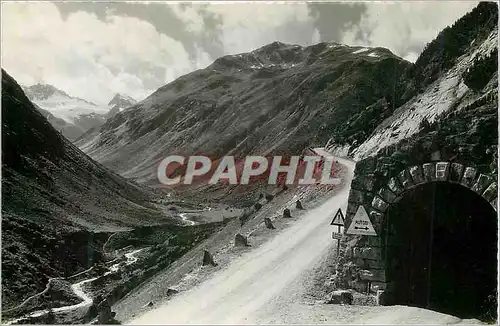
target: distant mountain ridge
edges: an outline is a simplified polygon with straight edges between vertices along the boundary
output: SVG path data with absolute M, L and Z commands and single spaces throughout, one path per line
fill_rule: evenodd
M 51 85 L 39 83 L 31 86 L 24 86 L 23 89 L 27 97 L 32 101 L 42 101 L 47 99 L 52 96 L 57 95 L 65 97 L 72 98 L 85 102 L 91 105 L 97 106 L 96 104 L 90 101 L 80 98 L 68 95 L 67 93 Z
M 44 115 L 54 127 L 70 140 L 76 140 L 87 131 L 95 127 L 100 127 L 109 118 L 124 108 L 135 104 L 135 100 L 125 95 L 116 94 L 107 106 L 100 106 L 90 101 L 69 95 L 65 92 L 51 85 L 41 83 L 30 86 L 24 86 L 23 89 L 26 95 L 39 109 L 43 110 Z
M 114 97 L 112 99 L 108 104 L 108 106 L 118 106 L 124 108 L 134 105 L 137 101 L 131 97 L 123 94 L 117 93 L 116 93 Z

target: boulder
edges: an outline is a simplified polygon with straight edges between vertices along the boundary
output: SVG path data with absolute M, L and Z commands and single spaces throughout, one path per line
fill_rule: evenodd
M 255 202 L 254 207 L 256 210 L 260 210 L 262 208 L 262 204 L 258 203 L 256 203 Z
M 336 290 L 336 291 L 331 292 L 329 300 L 326 302 L 329 304 L 346 304 L 351 305 L 353 301 L 353 296 L 351 292 L 346 290 Z
M 289 209 L 287 208 L 285 209 L 284 209 L 283 213 L 283 217 L 287 218 L 291 218 L 291 213 Z
M 297 200 L 296 203 L 296 208 L 298 209 L 302 209 L 300 210 L 304 209 L 300 200 Z
M 269 202 L 273 200 L 274 198 L 275 197 L 271 194 L 266 194 L 265 197 L 265 199 Z
M 218 265 L 214 262 L 213 256 L 206 250 L 205 249 L 204 253 L 202 265 L 205 266 L 207 266 L 209 265 L 214 266 L 214 267 Z
M 174 289 L 169 288 L 168 290 L 167 288 L 167 297 L 169 297 L 178 293 L 180 292 Z
M 265 221 L 266 228 L 271 229 L 275 229 L 274 225 L 273 225 L 271 220 L 269 219 L 271 218 L 264 218 L 264 223 Z
M 235 246 L 238 247 L 247 247 L 249 246 L 248 241 L 246 237 L 238 233 L 238 234 L 235 235 Z

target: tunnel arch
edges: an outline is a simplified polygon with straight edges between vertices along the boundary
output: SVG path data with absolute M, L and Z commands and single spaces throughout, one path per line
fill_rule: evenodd
M 357 266 L 355 278 L 360 282 L 366 282 L 369 289 L 374 283 L 381 292 L 380 304 L 405 304 L 424 307 L 447 313 L 458 315 L 451 307 L 443 307 L 429 306 L 429 299 L 414 300 L 398 296 L 398 285 L 394 281 L 394 267 L 390 264 L 391 256 L 397 253 L 386 243 L 388 230 L 391 226 L 391 220 L 398 219 L 405 221 L 397 212 L 401 205 L 406 205 L 411 202 L 413 196 L 420 196 L 430 189 L 438 188 L 441 193 L 451 192 L 462 198 L 473 201 L 489 219 L 488 227 L 495 229 L 488 233 L 488 241 L 492 242 L 494 237 L 495 256 L 492 251 L 485 252 L 483 265 L 494 264 L 496 274 L 497 262 L 496 258 L 497 220 L 497 184 L 494 178 L 485 174 L 481 174 L 476 168 L 458 163 L 446 162 L 432 162 L 405 168 L 389 177 L 384 178 L 385 181 L 364 179 L 361 188 L 358 181 L 351 190 L 346 218 L 345 229 L 347 229 L 357 209 L 361 205 L 365 207 L 377 233 L 378 237 L 361 236 L 355 241 L 352 250 L 347 253 L 348 259 Z M 419 257 L 425 260 L 428 255 L 432 256 L 434 246 L 429 250 L 424 250 Z M 459 244 L 457 238 L 449 237 L 447 241 Z M 347 243 L 355 237 L 346 235 Z M 454 214 L 458 216 L 462 213 L 458 209 Z M 474 317 L 464 313 L 463 318 Z M 399 214 L 408 217 L 409 212 Z M 414 227 L 426 227 L 416 223 Z M 484 227 L 479 224 L 473 226 L 479 228 Z M 400 248 L 403 252 L 409 248 Z M 413 243 L 413 248 L 419 247 Z M 496 277 L 494 289 L 496 292 Z M 473 217 L 479 221 L 478 216 Z M 434 290 L 434 294 L 440 291 Z M 460 202 L 455 203 L 460 206 Z
M 497 283 L 497 223 L 496 212 L 487 201 L 469 188 L 454 183 L 435 181 L 414 187 L 405 192 L 401 199 L 389 206 L 385 214 L 383 233 L 379 234 L 382 244 L 382 257 L 385 267 L 386 280 L 391 287 L 393 303 L 419 307 L 430 309 L 464 318 L 483 318 L 497 308 L 488 305 L 489 296 L 496 295 Z
M 480 174 L 475 167 L 467 167 L 459 163 L 441 162 L 436 163 L 426 163 L 422 165 L 416 165 L 403 170 L 389 180 L 385 186 L 381 187 L 373 198 L 371 205 L 374 218 L 380 221 L 384 218 L 382 215 L 390 204 L 393 204 L 400 200 L 405 193 L 413 188 L 427 183 L 436 182 L 448 182 L 458 184 L 471 190 L 484 198 L 497 211 L 497 185 L 494 179 L 484 174 Z
M 369 213 L 370 219 L 378 233 L 383 230 L 383 224 L 385 212 L 390 205 L 396 204 L 407 192 L 416 187 L 426 184 L 436 182 L 447 182 L 463 186 L 481 196 L 497 211 L 497 184 L 495 179 L 485 174 L 480 173 L 476 168 L 458 163 L 444 162 L 431 162 L 420 165 L 416 165 L 403 169 L 377 189 L 371 188 L 377 182 L 372 177 L 367 183 L 366 189 L 351 189 L 348 201 L 348 205 L 345 223 L 345 229 L 347 229 L 358 207 L 362 204 Z M 372 198 L 367 203 L 366 198 Z

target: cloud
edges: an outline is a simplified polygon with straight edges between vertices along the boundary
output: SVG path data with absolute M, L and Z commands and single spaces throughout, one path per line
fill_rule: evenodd
M 439 32 L 447 26 L 451 25 L 458 19 L 477 5 L 477 1 L 414 1 L 410 2 L 378 2 L 366 3 L 366 9 L 359 22 L 343 33 L 342 43 L 357 45 L 379 46 L 388 48 L 396 54 L 410 61 L 415 61 L 425 45 L 437 36 Z
M 54 85 L 70 94 L 100 103 L 107 103 L 117 91 L 138 98 L 142 98 L 162 85 L 185 73 L 208 65 L 212 61 L 199 49 L 198 57 L 205 61 L 192 61 L 182 43 L 157 31 L 151 23 L 132 17 L 108 15 L 106 21 L 101 20 L 94 14 L 82 11 L 75 12 L 63 19 L 55 5 L 50 3 L 3 3 L 2 8 L 2 66 L 23 84 L 30 84 L 41 81 Z M 144 85 L 143 76 L 149 76 L 149 85 Z
M 347 2 L 341 3 L 334 3 L 323 1 L 325 2 L 316 2 L 308 3 L 309 15 L 314 18 L 314 24 L 319 34 L 320 41 L 326 41 L 341 42 L 343 33 L 350 28 L 350 26 L 355 25 L 359 22 L 363 14 L 366 10 L 366 3 L 351 3 Z
M 21 3 L 7 2 L 2 4 L 2 66 L 21 83 L 28 85 L 38 82 L 49 83 L 72 95 L 105 104 L 117 91 L 141 99 L 158 88 L 180 76 L 208 65 L 220 56 L 251 51 L 274 41 L 304 45 L 325 41 L 332 41 L 355 45 L 381 46 L 410 61 L 415 61 L 424 46 L 436 36 L 438 32 L 474 7 L 478 2 L 435 2 L 373 3 L 279 2 L 255 2 L 231 4 L 225 3 L 199 3 L 183 4 L 159 3 L 91 2 Z
M 294 43 L 309 44 L 313 30 L 312 21 L 309 15 L 307 3 L 247 3 L 229 4 L 225 3 L 203 4 L 192 3 L 190 7 L 188 19 L 183 15 L 184 20 L 192 30 L 199 31 L 198 23 L 206 23 L 206 19 L 200 19 L 201 16 L 210 17 L 213 21 L 211 28 L 213 38 L 217 39 L 223 54 L 232 54 L 250 51 L 278 40 L 288 43 Z M 296 37 L 305 34 L 304 38 Z M 198 12 L 198 17 L 193 13 Z

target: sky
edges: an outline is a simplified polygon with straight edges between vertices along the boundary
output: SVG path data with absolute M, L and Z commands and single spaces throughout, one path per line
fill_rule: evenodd
M 102 104 L 109 102 L 115 93 L 124 93 L 140 101 L 158 88 L 191 71 L 206 67 L 218 57 L 250 51 L 275 41 L 305 46 L 322 42 L 336 42 L 350 45 L 377 46 L 386 47 L 398 56 L 414 62 L 426 44 L 436 37 L 440 30 L 451 24 L 477 5 L 477 1 L 327 2 L 276 1 L 272 2 L 200 2 L 184 3 L 162 2 L 42 2 L 2 2 L 1 33 L 2 67 L 23 86 L 41 83 L 51 84 L 71 95 Z

